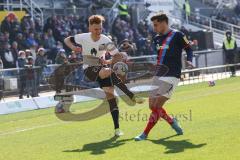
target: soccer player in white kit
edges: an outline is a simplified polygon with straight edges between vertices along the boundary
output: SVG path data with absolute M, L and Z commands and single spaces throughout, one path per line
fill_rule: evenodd
M 119 128 L 119 112 L 116 100 L 114 96 L 114 84 L 125 93 L 129 98 L 137 103 L 142 103 L 143 101 L 142 99 L 135 96 L 117 76 L 112 70 L 111 68 L 104 66 L 104 65 L 108 65 L 113 62 L 110 60 L 105 60 L 101 57 L 106 53 L 105 47 L 106 49 L 106 45 L 113 42 L 106 36 L 102 34 L 102 24 L 105 18 L 100 15 L 93 15 L 88 18 L 89 26 L 89 32 L 87 33 L 78 34 L 74 36 L 67 37 L 64 41 L 67 46 L 72 50 L 77 52 L 81 50 L 83 55 L 91 55 L 99 58 L 99 59 L 103 65 L 95 65 L 94 64 L 90 65 L 84 70 L 85 76 L 89 79 L 93 81 L 97 81 L 102 89 L 103 89 L 106 95 L 109 105 L 112 117 L 114 123 L 115 133 L 116 136 L 120 136 L 124 134 Z M 116 49 L 110 52 L 113 55 L 119 54 L 118 50 Z M 79 44 L 83 48 L 78 47 Z

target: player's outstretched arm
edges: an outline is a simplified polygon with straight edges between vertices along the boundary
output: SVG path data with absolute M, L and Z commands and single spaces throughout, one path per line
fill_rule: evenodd
M 190 41 L 188 41 L 187 37 L 182 33 L 180 33 L 181 39 L 180 41 L 185 51 L 186 51 L 187 57 L 186 63 L 188 68 L 190 69 L 194 68 L 194 65 L 192 64 L 193 54 L 193 50 L 192 50 Z
M 71 36 L 69 37 L 68 37 L 64 39 L 64 44 L 65 42 L 66 46 L 68 46 L 72 51 L 79 52 L 81 51 L 81 48 L 77 46 L 72 42 L 73 40 L 72 41 L 73 37 Z

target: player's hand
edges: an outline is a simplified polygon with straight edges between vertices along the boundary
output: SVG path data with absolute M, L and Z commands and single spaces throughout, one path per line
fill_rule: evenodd
M 193 62 L 187 61 L 186 60 L 187 68 L 192 69 L 196 67 L 191 63 Z
M 82 52 L 82 48 L 80 47 L 76 47 L 72 50 L 77 53 Z

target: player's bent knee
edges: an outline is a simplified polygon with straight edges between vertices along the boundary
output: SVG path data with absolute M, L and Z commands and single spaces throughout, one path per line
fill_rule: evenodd
M 114 93 L 114 87 L 105 87 L 101 88 L 103 89 L 106 95 L 107 100 L 109 100 L 115 98 Z
M 109 93 L 111 94 L 106 94 L 106 99 L 109 100 L 115 98 L 114 94 Z
M 161 108 L 165 103 L 168 99 L 168 98 L 161 96 L 157 96 L 159 97 L 153 97 L 155 98 L 150 97 L 149 100 L 149 107 L 150 109 L 157 108 Z
M 156 101 L 152 98 L 149 98 L 149 109 L 155 108 L 154 107 L 154 101 Z

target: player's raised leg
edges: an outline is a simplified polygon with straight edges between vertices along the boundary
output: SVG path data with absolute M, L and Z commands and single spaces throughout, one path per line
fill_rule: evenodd
M 99 73 L 99 77 L 102 79 L 108 78 L 108 76 L 111 80 L 113 84 L 114 85 L 115 85 L 125 93 L 129 98 L 137 103 L 143 103 L 144 101 L 145 100 L 141 98 L 134 95 L 134 93 L 130 91 L 127 87 L 122 81 L 115 73 L 116 72 L 113 72 L 111 68 L 102 68 Z

